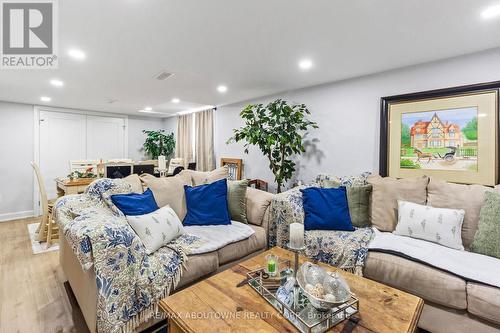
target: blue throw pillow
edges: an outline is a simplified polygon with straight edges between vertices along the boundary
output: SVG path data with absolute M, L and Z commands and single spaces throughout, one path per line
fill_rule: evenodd
M 124 215 L 133 216 L 148 214 L 155 211 L 159 209 L 159 208 L 154 198 L 153 193 L 149 188 L 142 194 L 135 193 L 125 194 L 119 194 L 111 195 L 111 199 L 113 203 Z
M 304 226 L 305 230 L 331 230 L 354 231 L 349 212 L 347 197 L 345 187 L 333 188 L 319 188 L 313 187 L 299 190 L 303 193 L 303 204 L 305 215 Z
M 186 199 L 187 213 L 182 223 L 187 226 L 202 225 L 226 225 L 231 224 L 228 208 L 227 193 L 227 179 L 223 179 L 209 184 L 192 187 L 187 185 L 184 186 Z

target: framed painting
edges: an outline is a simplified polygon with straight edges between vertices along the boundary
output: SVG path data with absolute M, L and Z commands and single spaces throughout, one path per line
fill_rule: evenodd
M 220 164 L 221 166 L 228 165 L 229 177 L 228 179 L 233 180 L 241 180 L 242 176 L 242 159 L 228 158 L 221 158 L 221 162 Z
M 498 160 L 499 152 L 499 100 L 500 82 L 487 83 L 381 98 L 380 175 L 400 178 L 405 178 L 425 175 L 437 177 L 447 181 L 469 184 L 480 184 L 492 186 L 498 184 L 499 166 Z

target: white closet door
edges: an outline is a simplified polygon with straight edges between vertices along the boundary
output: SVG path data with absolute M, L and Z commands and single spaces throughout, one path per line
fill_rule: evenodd
M 40 142 L 40 165 L 41 173 L 44 178 L 48 198 L 53 198 L 57 197 L 55 178 L 67 176 L 70 172 L 69 163 L 70 160 L 86 159 L 86 132 L 85 115 L 58 112 L 40 111 L 40 125 L 39 130 Z
M 105 159 L 119 159 L 126 158 L 127 155 L 125 151 L 125 119 L 119 118 L 96 116 L 87 116 L 87 159 Z

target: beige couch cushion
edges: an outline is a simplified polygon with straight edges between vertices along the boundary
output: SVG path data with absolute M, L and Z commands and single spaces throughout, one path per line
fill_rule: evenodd
M 247 219 L 250 224 L 261 226 L 263 222 L 265 214 L 274 196 L 273 194 L 260 190 L 249 187 L 246 192 L 246 205 Z
M 469 313 L 465 310 L 461 310 L 451 309 L 447 307 L 429 302 L 425 302 L 418 324 L 418 328 L 433 333 L 500 333 L 500 327 L 489 321 L 481 320 L 476 316 Z M 415 332 L 422 332 L 420 329 Z
M 212 273 L 216 271 L 219 266 L 218 255 L 216 251 L 212 252 L 188 256 L 186 266 L 183 270 L 183 273 L 179 282 L 175 289 L 177 289 L 190 283 L 204 276 Z
M 224 166 L 208 172 L 203 172 L 191 170 L 184 170 L 178 175 L 186 180 L 191 180 L 193 186 L 197 186 L 214 182 L 221 179 L 228 178 L 229 174 L 227 166 Z
M 493 190 L 492 188 L 479 185 L 465 185 L 445 182 L 432 176 L 427 189 L 427 204 L 434 207 L 458 209 L 465 209 L 465 215 L 462 227 L 462 238 L 463 244 L 466 249 L 470 248 L 475 234 L 478 228 L 480 210 L 484 200 L 484 195 L 485 191 Z
M 130 184 L 132 188 L 132 192 L 137 193 L 144 193 L 142 183 L 140 177 L 136 174 L 132 174 L 122 179 L 124 180 L 124 181 Z
M 469 282 L 467 285 L 467 290 L 468 312 L 479 317 L 493 322 L 498 325 L 500 325 L 500 288 L 497 288 L 481 284 Z
M 395 228 L 397 223 L 397 200 L 403 200 L 423 205 L 426 205 L 426 188 L 429 180 L 427 176 L 415 178 L 401 179 L 397 179 L 389 177 L 382 177 L 379 175 L 372 175 L 367 178 L 367 182 L 373 186 L 369 211 L 371 224 L 379 230 L 392 232 Z
M 377 252 L 369 252 L 364 269 L 364 276 L 371 279 L 411 293 L 429 301 L 449 307 L 457 309 L 467 309 L 466 282 L 462 279 L 453 275 L 426 265 L 402 258 L 394 255 Z
M 174 177 L 158 178 L 148 174 L 143 174 L 141 178 L 145 185 L 152 190 L 155 200 L 159 207 L 170 205 L 182 222 L 187 212 L 185 197 L 184 185 L 188 185 L 183 178 L 176 176 Z
M 259 250 L 265 249 L 267 243 L 266 234 L 266 230 L 261 227 L 253 225 L 249 226 L 256 232 L 251 236 L 244 240 L 229 244 L 222 248 L 218 250 L 219 262 L 220 265 L 223 265 L 227 263 L 244 257 Z

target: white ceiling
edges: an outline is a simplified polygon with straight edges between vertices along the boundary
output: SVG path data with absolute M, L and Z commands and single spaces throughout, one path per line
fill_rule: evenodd
M 0 70 L 0 100 L 40 104 L 40 96 L 50 96 L 53 100 L 47 105 L 112 112 L 140 114 L 136 111 L 150 105 L 154 110 L 170 114 L 206 105 L 221 105 L 279 92 L 465 54 L 500 46 L 500 20 L 481 20 L 480 12 L 500 0 L 355 0 L 254 0 L 250 1 L 220 0 L 59 0 L 59 52 L 61 56 L 58 70 Z M 66 56 L 68 49 L 73 47 L 83 50 L 88 58 L 80 62 Z M 302 58 L 310 58 L 315 66 L 305 73 L 296 65 Z M 165 81 L 154 80 L 153 76 L 163 69 L 176 75 Z M 64 88 L 50 86 L 49 80 L 55 78 L 65 81 Z M 221 94 L 215 89 L 220 83 L 228 86 L 227 93 Z M 169 102 L 174 97 L 182 99 L 178 105 Z M 115 103 L 109 104 L 106 99 L 117 99 Z

